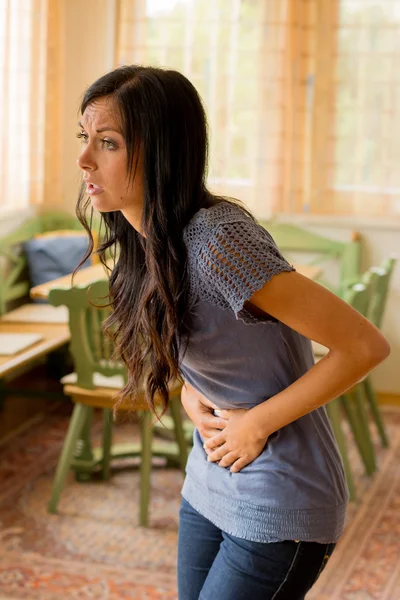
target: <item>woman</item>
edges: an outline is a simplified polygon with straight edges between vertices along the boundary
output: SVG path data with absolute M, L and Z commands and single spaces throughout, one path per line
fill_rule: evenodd
M 175 71 L 127 65 L 104 75 L 90 86 L 82 100 L 80 131 L 83 146 L 78 162 L 85 180 L 76 211 L 84 224 L 89 207 L 101 213 L 106 233 L 100 256 L 110 247 L 120 252 L 110 278 L 113 313 L 106 326 L 115 332 L 118 350 L 128 369 L 129 379 L 123 394 L 133 393 L 144 382 L 151 409 L 156 395 L 167 405 L 169 381 L 181 375 L 185 383 L 181 400 L 197 427 L 182 494 L 178 551 L 178 584 L 180 600 L 303 599 L 324 567 L 342 531 L 348 495 L 341 461 L 323 405 L 347 390 L 389 354 L 388 344 L 376 328 L 333 294 L 299 274 L 283 258 L 269 234 L 239 204 L 213 195 L 206 189 L 207 135 L 205 114 L 196 90 L 185 77 Z M 327 356 L 314 366 L 310 338 L 330 348 Z

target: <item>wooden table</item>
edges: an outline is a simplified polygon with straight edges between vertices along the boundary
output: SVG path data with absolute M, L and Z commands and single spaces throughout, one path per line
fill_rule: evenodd
M 27 364 L 31 363 L 57 349 L 69 342 L 70 338 L 69 326 L 65 324 L 43 323 L 13 323 L 0 320 L 0 333 L 35 333 L 43 335 L 42 339 L 31 346 L 15 354 L 0 356 L 0 379 L 12 374 Z
M 8 314 L 4 320 L 0 317 L 0 333 L 36 333 L 41 335 L 42 339 L 16 354 L 0 355 L 0 380 L 7 376 L 11 376 L 19 371 L 23 367 L 32 363 L 53 351 L 61 347 L 70 341 L 70 333 L 68 323 L 28 322 L 15 321 L 9 320 L 10 314 Z M 72 287 L 71 275 L 69 275 L 31 289 L 31 294 L 33 298 L 46 299 L 51 288 L 63 287 L 68 288 Z M 83 269 L 77 273 L 75 280 L 75 284 L 82 284 L 108 277 L 101 263 L 87 269 Z
M 71 275 L 68 275 L 37 286 L 30 289 L 30 294 L 33 299 L 47 299 L 49 293 L 51 289 L 63 288 L 67 289 L 72 287 Z M 74 280 L 74 284 L 81 285 L 86 285 L 102 279 L 107 279 L 108 276 L 102 264 L 97 264 L 81 270 L 77 273 Z M 294 266 L 299 273 L 315 281 L 322 272 L 322 268 L 314 265 L 293 264 Z

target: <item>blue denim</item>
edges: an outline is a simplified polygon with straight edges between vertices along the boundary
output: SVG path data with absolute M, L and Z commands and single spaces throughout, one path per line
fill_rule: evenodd
M 334 549 L 335 544 L 321 544 L 313 542 L 289 541 L 270 543 L 253 542 L 232 536 L 222 531 L 197 512 L 184 498 L 181 503 L 178 548 L 178 584 L 179 600 L 303 600 L 321 573 Z

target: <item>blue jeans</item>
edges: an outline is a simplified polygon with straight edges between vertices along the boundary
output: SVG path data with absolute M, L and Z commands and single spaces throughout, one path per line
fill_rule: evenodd
M 179 600 L 303 600 L 324 568 L 336 544 L 321 544 L 313 542 L 287 541 L 272 543 L 258 543 L 235 537 L 222 531 L 201 515 L 183 499 L 180 510 L 179 538 L 178 543 L 178 584 Z

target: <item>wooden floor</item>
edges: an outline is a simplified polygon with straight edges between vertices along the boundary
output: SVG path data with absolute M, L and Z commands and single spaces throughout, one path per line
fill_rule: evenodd
M 0 538 L 2 542 L 0 557 L 0 599 L 52 600 L 71 597 L 119 600 L 124 598 L 156 600 L 176 600 L 176 551 L 179 507 L 182 475 L 178 470 L 158 468 L 153 470 L 149 529 L 138 528 L 139 470 L 132 464 L 122 463 L 113 465 L 113 477 L 107 482 L 96 480 L 87 484 L 77 483 L 71 472 L 62 496 L 58 515 L 48 515 L 46 507 L 50 496 L 54 473 L 68 424 L 71 407 L 68 400 L 61 403 L 43 399 L 11 396 L 7 400 L 0 424 L 6 442 L 0 439 Z M 400 410 L 387 407 L 383 412 L 391 440 L 390 449 L 381 449 L 376 430 L 373 431 L 379 469 L 373 478 L 366 477 L 355 446 L 350 442 L 349 451 L 358 491 L 358 502 L 349 506 L 346 530 L 319 581 L 307 597 L 311 600 L 400 600 Z M 46 371 L 41 367 L 14 384 L 48 389 Z M 124 443 L 137 439 L 139 429 L 128 422 L 115 427 L 115 443 Z M 94 419 L 93 440 L 95 445 L 101 442 L 101 413 Z
M 29 425 L 30 420 L 41 413 L 51 410 L 56 400 L 47 398 L 43 395 L 31 396 L 20 394 L 16 395 L 13 394 L 6 396 L 0 420 L 0 439 L 2 439 L 17 429 Z M 62 391 L 62 387 L 58 380 L 50 378 L 47 370 L 47 366 L 44 364 L 38 366 L 30 371 L 19 377 L 8 384 L 12 389 L 25 389 L 41 391 Z

